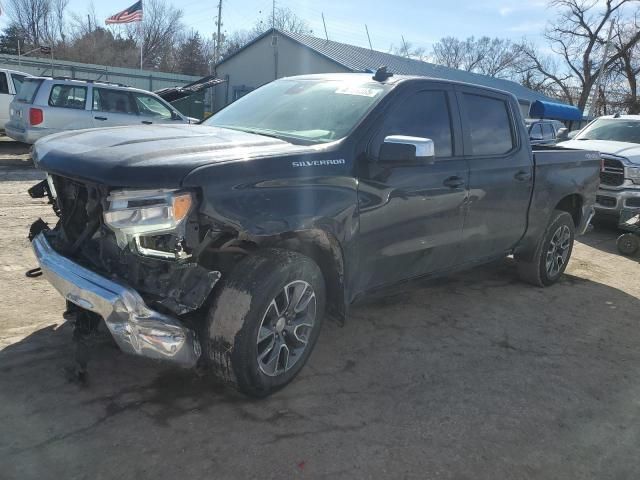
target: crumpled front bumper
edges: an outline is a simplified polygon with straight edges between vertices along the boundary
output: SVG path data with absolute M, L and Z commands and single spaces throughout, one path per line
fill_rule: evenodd
M 40 233 L 32 240 L 32 247 L 45 277 L 62 295 L 65 299 L 80 307 L 100 315 L 103 319 L 120 348 L 125 352 L 156 359 L 168 360 L 185 367 L 193 367 L 199 359 L 201 348 L 194 331 L 186 327 L 177 319 L 150 309 L 138 293 L 130 287 L 97 274 L 65 257 L 56 252 L 49 243 L 44 233 Z

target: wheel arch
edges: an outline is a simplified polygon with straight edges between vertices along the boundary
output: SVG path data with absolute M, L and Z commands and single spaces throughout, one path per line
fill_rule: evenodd
M 345 280 L 345 268 L 343 251 L 339 241 L 330 233 L 321 229 L 310 229 L 299 231 L 292 231 L 268 237 L 255 237 L 247 239 L 260 248 L 280 248 L 294 251 L 309 257 L 314 260 L 322 272 L 324 278 L 327 296 L 327 313 L 333 316 L 341 323 L 346 319 Z
M 577 228 L 581 224 L 583 212 L 582 208 L 584 201 L 582 196 L 577 193 L 573 193 L 562 198 L 555 206 L 554 210 L 564 211 L 570 214 L 574 222 L 574 226 Z

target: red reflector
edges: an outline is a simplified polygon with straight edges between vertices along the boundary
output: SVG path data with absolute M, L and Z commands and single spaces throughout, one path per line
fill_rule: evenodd
M 29 119 L 30 125 L 37 125 L 42 123 L 43 121 L 43 110 L 36 108 L 30 108 L 29 113 Z

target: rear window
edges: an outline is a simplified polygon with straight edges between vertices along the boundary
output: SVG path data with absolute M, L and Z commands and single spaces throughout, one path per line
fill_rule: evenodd
M 30 104 L 32 103 L 40 86 L 42 82 L 42 79 L 35 79 L 25 78 L 20 89 L 15 98 L 19 102 Z
M 86 104 L 87 88 L 78 86 L 68 85 L 55 85 L 52 89 L 50 94 L 49 103 L 50 106 L 66 108 L 80 109 L 84 109 Z
M 495 98 L 465 93 L 464 97 L 469 123 L 473 155 L 480 156 L 500 155 L 505 154 L 514 148 L 514 142 L 509 112 L 506 102 Z

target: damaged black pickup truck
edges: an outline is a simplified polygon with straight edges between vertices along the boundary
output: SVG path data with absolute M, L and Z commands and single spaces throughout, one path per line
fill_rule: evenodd
M 305 364 L 318 337 L 323 317 L 346 318 L 349 306 L 366 293 L 419 277 L 435 277 L 513 254 L 523 279 L 540 287 L 556 283 L 569 261 L 575 235 L 584 232 L 592 215 L 600 168 L 599 153 L 541 147 L 532 151 L 517 99 L 508 93 L 476 86 L 433 79 L 391 76 L 381 69 L 373 77 L 369 74 L 316 75 L 279 79 L 241 98 L 200 125 L 105 128 L 56 134 L 35 143 L 33 163 L 48 174 L 46 180 L 30 190 L 33 196 L 48 197 L 60 219 L 53 229 L 38 221 L 31 229 L 32 245 L 44 275 L 67 300 L 66 317 L 90 324 L 102 318 L 122 351 L 188 366 L 204 366 L 248 395 L 265 396 L 289 383 Z

